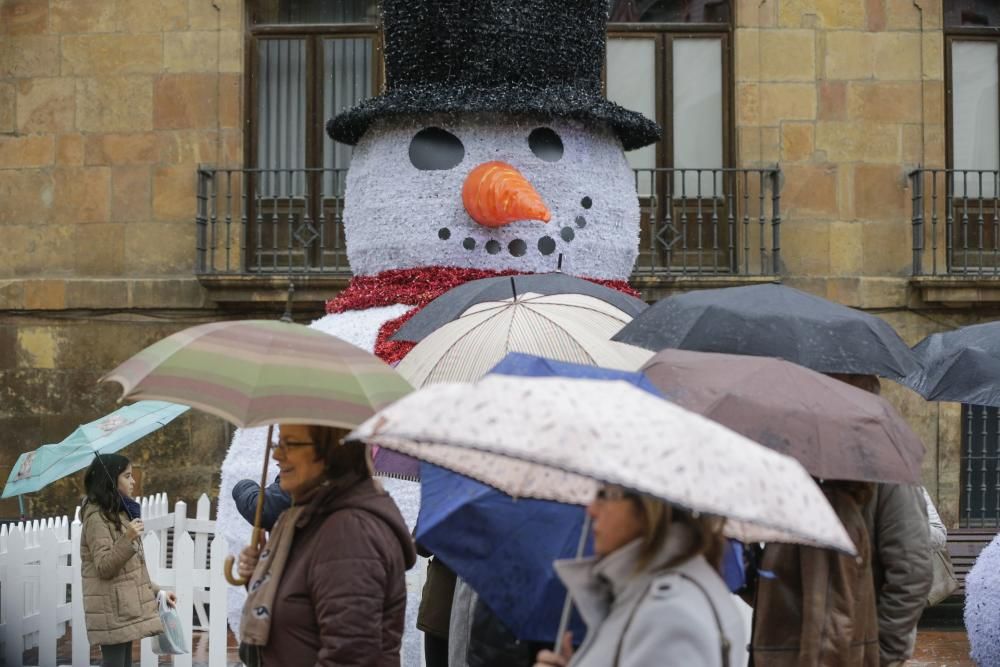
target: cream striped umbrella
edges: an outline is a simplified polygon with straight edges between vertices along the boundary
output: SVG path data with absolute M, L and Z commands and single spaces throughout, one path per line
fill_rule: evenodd
M 456 382 L 471 381 L 482 377 L 509 352 L 520 352 L 564 361 L 634 371 L 651 356 L 651 351 L 608 340 L 631 320 L 631 316 L 602 300 L 579 294 L 541 295 L 529 292 L 509 299 L 479 303 L 468 309 L 458 318 L 444 325 L 421 341 L 398 365 L 396 370 L 414 386 L 418 387 L 439 382 Z

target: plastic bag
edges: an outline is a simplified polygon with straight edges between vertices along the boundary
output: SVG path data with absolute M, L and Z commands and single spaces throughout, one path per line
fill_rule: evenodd
M 188 653 L 187 644 L 184 637 L 180 617 L 176 609 L 168 605 L 165 591 L 161 590 L 157 597 L 159 615 L 165 632 L 152 637 L 152 648 L 154 653 L 158 655 L 176 655 Z

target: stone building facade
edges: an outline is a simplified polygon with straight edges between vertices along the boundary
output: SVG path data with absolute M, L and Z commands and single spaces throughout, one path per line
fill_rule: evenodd
M 103 372 L 163 335 L 196 323 L 229 317 L 274 316 L 283 308 L 287 277 L 280 271 L 250 271 L 251 234 L 240 232 L 240 187 L 236 186 L 228 268 L 221 271 L 223 250 L 207 232 L 224 217 L 217 199 L 206 215 L 209 184 L 199 167 L 261 167 L 264 98 L 281 88 L 267 89 L 262 41 L 330 36 L 361 41 L 373 58 L 366 71 L 371 90 L 380 84 L 378 32 L 368 2 L 343 2 L 345 19 L 330 26 L 297 15 L 293 0 L 0 0 L 0 324 L 0 475 L 5 478 L 18 452 L 64 437 L 74 426 L 113 409 L 117 389 L 94 384 Z M 915 168 L 988 168 L 955 162 L 953 115 L 948 94 L 951 45 L 967 30 L 970 41 L 989 37 L 997 19 L 987 7 L 983 21 L 963 18 L 980 10 L 972 0 L 739 0 L 717 2 L 613 1 L 610 55 L 659 50 L 669 55 L 649 66 L 649 84 L 625 85 L 637 65 L 616 69 L 609 60 L 607 94 L 670 125 L 685 75 L 676 45 L 687 39 L 719 38 L 717 95 L 720 133 L 717 164 L 692 164 L 669 126 L 666 147 L 635 159 L 638 167 L 780 170 L 768 192 L 767 219 L 748 254 L 707 272 L 678 271 L 660 255 L 658 270 L 637 272 L 635 281 L 650 299 L 679 290 L 776 280 L 885 317 L 911 345 L 929 333 L 1000 316 L 994 263 L 959 264 L 945 237 L 947 175 L 910 177 Z M 995 435 L 968 444 L 985 420 L 955 404 L 927 404 L 909 391 L 884 381 L 885 392 L 903 411 L 928 445 L 923 478 L 950 526 L 970 525 L 971 480 L 998 488 Z M 215 485 L 227 441 L 227 427 L 211 417 L 191 415 L 128 450 L 141 469 L 143 489 L 191 498 Z M 306 322 L 344 282 L 343 267 L 296 276 L 297 318 Z M 80 480 L 70 479 L 31 499 L 33 512 L 65 511 L 80 492 Z M 739 224 L 745 211 L 733 204 L 734 255 L 756 226 Z M 734 186 L 732 200 L 755 201 L 761 188 Z M 980 188 L 976 200 L 996 212 L 993 195 Z M 914 239 L 914 204 L 927 218 Z M 318 47 L 303 62 L 320 63 L 327 52 Z M 973 216 L 973 237 L 991 229 L 993 217 L 977 227 Z M 775 187 L 780 191 L 780 217 L 770 206 Z M 317 166 L 345 167 L 342 154 Z M 969 452 L 984 470 L 971 477 Z M 939 180 L 940 197 L 931 200 L 932 178 Z M 0 515 L 13 516 L 17 508 L 6 504 Z

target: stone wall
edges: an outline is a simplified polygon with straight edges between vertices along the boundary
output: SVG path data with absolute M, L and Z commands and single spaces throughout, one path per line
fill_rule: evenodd
M 243 2 L 239 0 L 0 0 L 0 253 L 0 429 L 6 435 L 0 450 L 0 474 L 4 481 L 18 452 L 63 438 L 76 426 L 115 408 L 117 388 L 96 385 L 96 378 L 141 348 L 178 328 L 221 317 L 194 277 L 194 216 L 197 164 L 242 163 Z M 125 452 L 140 464 L 143 492 L 169 491 L 172 497 L 192 499 L 214 486 L 225 448 L 225 424 L 200 414 L 186 417 Z M 70 510 L 81 492 L 79 479 L 70 479 L 30 498 L 34 514 Z M 14 516 L 16 504 L 0 504 L 0 517 Z
M 784 271 L 796 284 L 849 305 L 873 308 L 893 308 L 906 304 L 906 288 L 911 269 L 910 195 L 905 173 L 918 165 L 943 166 L 945 157 L 943 55 L 940 2 L 921 2 L 885 0 L 768 0 L 738 3 L 735 57 L 738 153 L 745 164 L 779 163 L 784 173 L 782 243 Z
M 870 310 L 888 320 L 911 345 L 933 332 L 1000 316 L 995 306 L 949 310 L 924 302 L 912 283 L 911 191 L 906 173 L 918 166 L 945 167 L 944 39 L 940 2 L 922 0 L 738 0 L 735 36 L 735 90 L 738 156 L 745 166 L 780 163 L 784 178 L 782 193 L 782 240 L 783 282 L 848 305 Z M 930 404 L 897 384 L 883 381 L 884 394 L 897 405 L 928 446 L 923 478 L 949 524 L 956 525 L 959 507 L 960 405 Z

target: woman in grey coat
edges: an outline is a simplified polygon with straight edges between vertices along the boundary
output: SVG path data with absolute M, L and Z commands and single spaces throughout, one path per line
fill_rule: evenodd
M 587 509 L 592 521 L 596 557 L 582 560 L 556 561 L 556 568 L 589 630 L 584 642 L 574 655 L 568 634 L 559 653 L 544 650 L 537 655 L 536 667 L 737 667 L 746 641 L 744 623 L 717 568 L 723 547 L 720 519 L 694 516 L 668 504 L 615 487 L 603 487 Z

